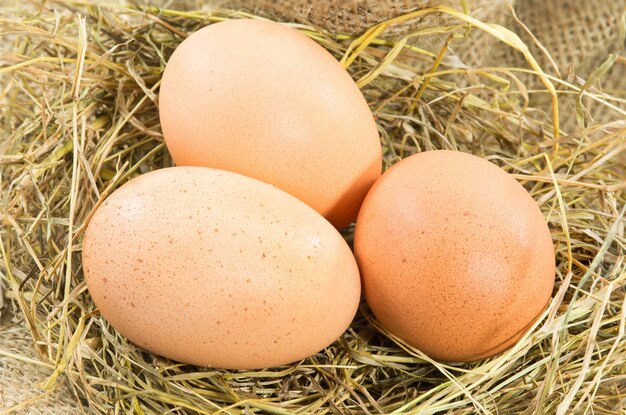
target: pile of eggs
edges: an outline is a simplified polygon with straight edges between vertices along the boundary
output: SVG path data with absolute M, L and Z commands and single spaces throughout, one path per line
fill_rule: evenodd
M 362 94 L 343 67 L 315 41 L 281 24 L 258 20 L 233 20 L 208 26 L 187 38 L 174 52 L 163 75 L 160 94 L 160 116 L 165 142 L 177 166 L 141 175 L 119 188 L 99 206 L 88 226 L 83 245 L 83 268 L 88 289 L 103 317 L 124 336 L 142 348 L 177 361 L 219 368 L 261 368 L 295 362 L 330 346 L 349 326 L 357 311 L 362 293 L 379 322 L 390 332 L 434 358 L 446 361 L 473 361 L 494 355 L 514 345 L 544 312 L 554 285 L 555 261 L 551 237 L 542 213 L 532 198 L 515 179 L 489 161 L 454 151 L 428 151 L 406 158 L 381 175 L 382 156 L 376 124 Z M 354 254 L 337 230 L 355 221 Z

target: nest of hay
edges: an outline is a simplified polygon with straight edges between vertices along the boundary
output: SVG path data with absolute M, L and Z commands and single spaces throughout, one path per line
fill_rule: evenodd
M 472 364 L 441 364 L 384 331 L 363 304 L 349 330 L 330 347 L 311 357 L 291 365 L 260 371 L 222 371 L 184 365 L 151 355 L 127 342 L 100 316 L 86 290 L 81 271 L 81 243 L 87 221 L 99 202 L 117 187 L 137 175 L 172 164 L 159 128 L 157 93 L 162 72 L 169 55 L 187 35 L 208 24 L 227 19 L 257 17 L 252 14 L 224 9 L 185 10 L 136 5 L 91 3 L 87 1 L 52 1 L 26 6 L 16 1 L 0 9 L 0 179 L 1 189 L 0 334 L 26 326 L 37 358 L 0 348 L 0 357 L 38 366 L 46 373 L 41 395 L 66 384 L 83 412 L 121 414 L 290 414 L 294 413 L 339 414 L 447 414 L 624 413 L 626 390 L 626 275 L 624 223 L 626 192 L 626 115 L 621 98 L 601 90 L 602 75 L 620 60 L 611 54 L 587 79 L 559 77 L 544 70 L 525 42 L 504 27 L 488 24 L 452 7 L 436 6 L 400 14 L 359 34 L 331 33 L 305 23 L 289 23 L 324 46 L 345 65 L 366 96 L 380 129 L 385 168 L 415 152 L 444 148 L 472 153 L 491 160 L 515 176 L 539 203 L 552 232 L 558 265 L 553 301 L 534 327 L 515 347 L 499 356 Z M 447 50 L 470 39 L 478 32 L 522 58 L 520 66 L 467 66 L 444 58 Z M 398 37 L 384 36 L 393 25 L 425 16 L 439 16 L 446 26 L 416 27 Z M 559 124 L 559 103 L 563 97 L 574 97 L 574 123 Z M 600 125 L 584 105 L 588 102 L 600 103 L 608 121 Z M 424 48 L 431 36 L 445 37 L 441 48 Z M 525 78 L 533 79 L 537 86 L 528 88 Z

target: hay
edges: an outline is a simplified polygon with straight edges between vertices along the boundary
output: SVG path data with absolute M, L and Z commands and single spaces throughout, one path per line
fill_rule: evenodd
M 499 164 L 523 183 L 540 205 L 552 232 L 558 264 L 557 281 L 552 303 L 533 329 L 509 352 L 475 364 L 447 365 L 434 362 L 380 328 L 364 304 L 349 330 L 329 348 L 296 364 L 260 371 L 223 371 L 178 364 L 141 351 L 117 334 L 97 312 L 86 290 L 81 271 L 80 252 L 85 224 L 99 202 L 122 183 L 139 174 L 171 164 L 159 129 L 156 93 L 166 59 L 186 35 L 203 26 L 224 19 L 254 16 L 217 9 L 195 11 L 84 2 L 52 1 L 27 7 L 15 1 L 0 9 L 1 50 L 0 59 L 0 174 L 2 215 L 0 277 L 5 316 L 9 311 L 28 329 L 40 368 L 49 368 L 47 380 L 39 385 L 45 392 L 65 383 L 85 413 L 187 414 L 315 413 L 320 414 L 435 414 L 623 413 L 626 406 L 626 277 L 624 221 L 626 194 L 626 120 L 618 99 L 600 91 L 598 82 L 584 86 L 544 74 L 530 54 L 520 67 L 461 68 L 448 65 L 441 50 L 414 48 L 408 38 L 429 36 L 419 32 L 394 40 L 384 37 L 385 24 L 371 28 L 364 36 L 325 33 L 301 23 L 291 25 L 321 43 L 344 63 L 365 94 L 380 127 L 386 167 L 413 152 L 443 148 L 473 153 Z M 421 10 L 420 15 L 454 16 L 463 23 L 437 28 L 453 48 L 476 25 L 506 47 L 525 52 L 528 47 L 510 31 L 466 17 L 461 11 L 440 7 Z M 602 103 L 612 122 L 599 125 L 582 109 L 579 114 L 581 127 L 552 125 L 556 96 L 577 95 Z M 2 358 L 28 362 L 28 354 L 0 347 Z M 518 79 L 521 74 L 531 74 L 542 86 L 531 90 Z M 431 62 L 425 73 L 407 63 L 416 60 Z M 547 106 L 527 105 L 534 98 L 547 98 Z M 395 19 L 415 19 L 410 12 Z

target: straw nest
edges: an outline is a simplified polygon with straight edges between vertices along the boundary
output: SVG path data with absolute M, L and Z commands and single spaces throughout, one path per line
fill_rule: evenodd
M 434 29 L 416 29 L 395 41 L 383 36 L 390 22 L 375 25 L 361 36 L 327 33 L 305 24 L 290 24 L 325 47 L 345 65 L 369 101 L 380 131 L 386 167 L 415 152 L 443 148 L 473 153 L 490 160 L 514 175 L 538 201 L 552 232 L 558 267 L 552 303 L 533 328 L 514 348 L 494 358 L 472 364 L 440 364 L 386 332 L 363 305 L 349 330 L 329 348 L 296 364 L 260 371 L 225 371 L 183 365 L 146 353 L 129 343 L 106 323 L 89 297 L 82 276 L 80 251 L 86 224 L 99 203 L 124 182 L 147 171 L 172 165 L 159 128 L 157 93 L 163 68 L 171 52 L 188 34 L 208 24 L 227 19 L 256 16 L 224 10 L 184 11 L 167 8 L 49 1 L 43 5 L 0 8 L 2 41 L 0 77 L 1 258 L 0 267 L 3 331 L 27 327 L 37 358 L 0 348 L 0 357 L 38 365 L 48 376 L 38 387 L 45 391 L 66 384 L 83 411 L 92 413 L 181 414 L 324 413 L 345 414 L 437 414 L 625 413 L 626 379 L 626 274 L 624 224 L 626 189 L 626 115 L 622 101 L 599 90 L 601 76 L 617 59 L 611 55 L 586 81 L 574 78 L 567 81 L 544 72 L 525 44 L 506 28 L 486 24 L 450 7 L 433 7 L 395 17 L 397 23 L 425 15 L 442 15 L 454 22 Z M 444 47 L 463 41 L 474 31 L 484 32 L 503 47 L 518 50 L 526 64 L 518 67 L 467 67 L 445 63 L 443 50 L 415 48 L 434 33 L 445 36 Z M 576 124 L 558 126 L 558 101 L 563 96 L 575 97 Z M 599 102 L 612 121 L 598 126 L 585 109 L 585 102 Z M 541 88 L 529 89 L 520 79 L 521 73 L 540 81 Z M 532 97 L 542 97 L 546 107 L 528 105 Z M 427 70 L 418 70 L 411 62 L 428 62 Z

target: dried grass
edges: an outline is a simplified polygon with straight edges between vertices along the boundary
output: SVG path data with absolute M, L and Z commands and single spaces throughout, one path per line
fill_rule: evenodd
M 364 304 L 350 329 L 329 348 L 296 364 L 260 371 L 223 371 L 178 364 L 141 351 L 117 334 L 96 311 L 82 279 L 80 255 L 84 226 L 99 203 L 120 184 L 141 173 L 171 165 L 159 128 L 157 98 L 160 77 L 168 57 L 186 35 L 208 24 L 226 19 L 255 16 L 220 9 L 197 11 L 72 1 L 54 1 L 26 6 L 6 1 L 0 12 L 0 195 L 2 208 L 0 282 L 5 309 L 15 315 L 12 325 L 26 324 L 42 366 L 50 369 L 50 377 L 40 387 L 50 390 L 65 382 L 86 413 L 187 414 L 315 413 L 320 414 L 517 414 L 626 413 L 626 277 L 624 219 L 626 192 L 626 116 L 624 102 L 599 90 L 599 75 L 590 82 L 569 82 L 543 71 L 524 43 L 507 29 L 482 23 L 448 7 L 436 7 L 398 17 L 397 21 L 435 12 L 457 18 L 459 24 L 417 31 L 395 41 L 380 36 L 388 25 L 376 25 L 359 38 L 327 33 L 305 25 L 291 25 L 322 44 L 347 66 L 371 105 L 380 128 L 386 167 L 414 152 L 445 147 L 486 157 L 515 175 L 539 203 L 552 232 L 558 262 L 557 281 L 552 303 L 536 325 L 514 348 L 497 357 L 473 364 L 449 365 L 435 362 L 383 330 Z M 450 45 L 467 36 L 468 30 L 483 30 L 526 56 L 526 68 L 466 68 L 445 65 L 441 51 L 414 48 L 411 41 L 436 34 L 446 36 Z M 573 95 L 600 102 L 615 121 L 600 126 L 594 123 L 579 99 L 578 125 L 558 127 L 558 96 Z M 520 73 L 541 78 L 545 90 L 529 90 L 519 78 Z M 528 106 L 532 97 L 548 97 L 549 107 Z M 417 72 L 412 62 L 432 62 L 429 72 Z M 27 362 L 28 358 L 0 349 L 0 355 Z

